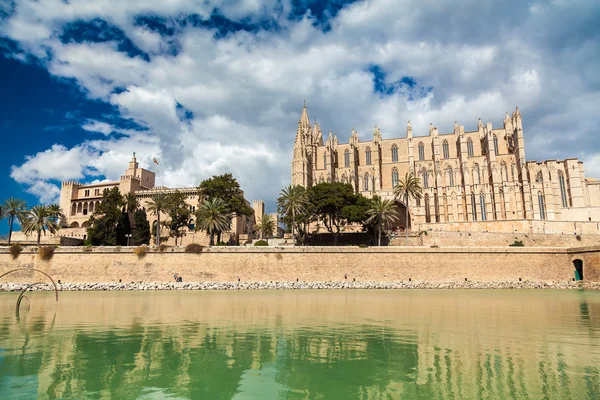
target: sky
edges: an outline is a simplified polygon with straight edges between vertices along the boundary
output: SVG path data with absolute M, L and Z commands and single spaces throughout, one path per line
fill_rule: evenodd
M 600 1 L 500 1 L 454 0 L 277 1 L 109 0 L 81 1 L 70 0 L 0 1 L 0 181 L 0 200 L 12 196 L 23 198 L 30 204 L 58 202 L 61 181 L 93 182 L 118 179 L 135 151 L 142 167 L 156 171 L 158 186 L 191 187 L 212 176 L 230 171 L 239 180 L 248 200 L 264 199 L 269 211 L 275 211 L 275 201 L 281 188 L 289 184 L 293 143 L 304 100 L 311 118 L 346 143 L 354 127 L 362 140 L 369 140 L 376 124 L 385 138 L 404 137 L 407 119 L 411 121 L 415 135 L 427 135 L 430 121 L 443 133 L 452 133 L 455 119 L 468 130 L 476 130 L 478 117 L 500 128 L 505 114 L 519 106 L 523 119 L 527 160 L 539 160 L 578 157 L 584 161 L 587 176 L 600 177 Z

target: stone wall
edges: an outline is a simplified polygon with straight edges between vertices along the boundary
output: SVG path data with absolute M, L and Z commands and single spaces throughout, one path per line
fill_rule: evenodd
M 157 282 L 168 282 L 173 280 L 173 274 L 178 272 L 187 282 L 196 281 L 243 282 L 275 281 L 290 282 L 297 281 L 408 281 L 465 281 L 516 281 L 521 280 L 544 281 L 570 281 L 574 276 L 573 258 L 583 255 L 565 248 L 386 248 L 326 247 L 277 248 L 254 248 L 233 247 L 206 249 L 202 254 L 188 254 L 177 248 L 164 253 L 152 252 L 139 259 L 130 248 L 122 248 L 118 251 L 106 249 L 96 249 L 90 252 L 72 248 L 58 248 L 50 261 L 41 261 L 35 252 L 27 249 L 13 261 L 6 248 L 0 249 L 0 274 L 16 268 L 37 268 L 64 282 L 130 282 L 134 281 Z M 599 279 L 600 247 L 586 250 L 584 262 L 586 280 Z M 41 274 L 31 271 L 23 271 L 2 279 L 6 282 L 31 282 L 46 281 Z

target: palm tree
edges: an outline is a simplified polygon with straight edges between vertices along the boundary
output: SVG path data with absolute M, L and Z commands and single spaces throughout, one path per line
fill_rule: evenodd
M 40 245 L 41 234 L 43 230 L 45 236 L 47 230 L 51 233 L 56 233 L 59 228 L 56 219 L 56 215 L 49 206 L 39 205 L 35 206 L 25 214 L 21 223 L 23 232 L 27 235 L 37 231 L 37 245 Z
M 140 208 L 140 202 L 133 192 L 130 192 L 123 195 L 123 202 L 125 206 L 127 213 L 132 214 Z
M 302 214 L 308 205 L 308 196 L 304 187 L 298 185 L 296 186 L 289 185 L 280 191 L 280 196 L 278 199 L 278 206 L 280 213 L 290 215 L 292 219 L 291 230 L 293 243 L 295 244 L 295 218 L 297 214 Z
M 263 239 L 270 235 L 272 235 L 276 227 L 275 219 L 269 214 L 264 214 L 260 220 L 255 226 L 255 231 L 260 233 Z
M 399 181 L 397 185 L 394 188 L 393 193 L 396 198 L 404 199 L 404 203 L 406 208 L 406 225 L 405 229 L 406 237 L 406 245 L 408 245 L 408 233 L 409 209 L 409 203 L 410 199 L 420 199 L 422 196 L 422 188 L 418 177 L 411 171 L 406 173 L 405 177 Z
M 8 218 L 9 227 L 8 242 L 9 247 L 10 245 L 14 222 L 15 218 L 20 222 L 21 222 L 26 212 L 26 204 L 24 200 L 18 199 L 12 197 L 5 201 L 1 208 L 1 218 Z
M 398 212 L 396 210 L 395 205 L 393 201 L 387 199 L 383 200 L 377 195 L 372 201 L 372 207 L 366 212 L 370 216 L 366 222 L 369 223 L 377 220 L 378 226 L 378 246 L 381 246 L 381 238 L 382 228 L 391 222 L 397 221 L 399 218 Z
M 49 211 L 55 220 L 58 226 L 60 226 L 60 220 L 64 218 L 65 216 L 62 209 L 61 208 L 58 204 L 51 204 L 47 206 Z
M 160 232 L 161 228 L 160 215 L 161 212 L 165 212 L 169 205 L 171 200 L 169 194 L 163 193 L 159 193 L 151 196 L 148 205 L 148 210 L 152 212 L 157 215 L 156 232 L 156 246 L 159 247 L 160 245 Z
M 205 230 L 210 236 L 210 245 L 214 246 L 214 234 L 217 232 L 222 232 L 230 229 L 232 219 L 231 214 L 228 210 L 227 205 L 222 199 L 218 198 L 204 201 L 199 207 L 196 213 L 196 223 L 195 230 Z

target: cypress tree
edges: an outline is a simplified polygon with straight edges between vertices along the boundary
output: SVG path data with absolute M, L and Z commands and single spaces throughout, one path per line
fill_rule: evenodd
M 132 241 L 130 244 L 136 245 L 149 244 L 150 242 L 150 226 L 146 214 L 145 210 L 136 210 L 133 217 L 134 225 L 132 236 Z

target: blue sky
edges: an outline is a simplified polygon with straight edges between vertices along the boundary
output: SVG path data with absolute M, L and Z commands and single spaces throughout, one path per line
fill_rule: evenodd
M 65 2 L 60 0 L 14 1 L 0 3 L 0 127 L 4 144 L 0 161 L 0 197 L 21 196 L 30 204 L 56 202 L 62 180 L 91 182 L 118 178 L 134 150 L 143 165 L 156 170 L 159 184 L 174 187 L 193 186 L 213 174 L 232 172 L 239 180 L 249 199 L 263 198 L 272 212 L 279 189 L 289 183 L 293 140 L 303 101 L 307 102 L 310 117 L 318 120 L 325 132 L 332 131 L 344 142 L 354 127 L 366 141 L 377 124 L 385 137 L 404 136 L 406 120 L 410 119 L 416 134 L 427 134 L 430 121 L 442 132 L 451 132 L 455 120 L 473 130 L 479 117 L 499 127 L 506 112 L 518 105 L 523 115 L 528 159 L 579 157 L 585 162 L 588 176 L 600 177 L 600 136 L 596 133 L 600 120 L 600 3 L 592 1 L 570 1 L 436 2 L 380 0 L 360 1 L 189 1 L 185 0 Z M 162 161 L 159 167 L 150 164 L 153 157 Z M 3 221 L 0 232 L 7 230 Z

